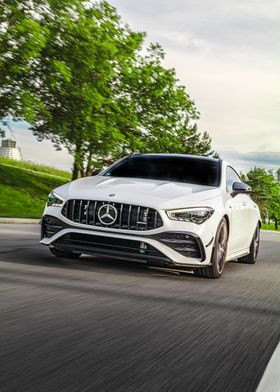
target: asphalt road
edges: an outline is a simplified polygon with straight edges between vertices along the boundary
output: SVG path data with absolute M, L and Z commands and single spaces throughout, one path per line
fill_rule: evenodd
M 280 234 L 263 233 L 259 260 L 256 265 L 245 265 L 228 262 L 223 277 L 219 280 L 207 280 L 196 278 L 190 274 L 177 275 L 147 269 L 144 265 L 86 257 L 78 261 L 55 259 L 46 248 L 38 244 L 38 227 L 31 225 L 0 225 L 0 392 L 155 392 L 248 392 L 255 391 L 267 364 L 280 338 Z

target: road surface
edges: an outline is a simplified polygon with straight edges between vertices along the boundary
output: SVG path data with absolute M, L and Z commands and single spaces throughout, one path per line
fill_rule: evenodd
M 222 278 L 218 280 L 204 280 L 188 274 L 177 275 L 149 269 L 143 265 L 117 261 L 111 261 L 87 256 L 77 261 L 55 259 L 47 249 L 38 244 L 40 230 L 34 225 L 15 225 L 1 224 L 0 229 L 0 390 L 4 392 L 217 392 L 252 392 L 256 390 L 268 362 L 280 339 L 280 233 L 262 233 L 262 239 L 260 256 L 257 265 L 228 263 Z

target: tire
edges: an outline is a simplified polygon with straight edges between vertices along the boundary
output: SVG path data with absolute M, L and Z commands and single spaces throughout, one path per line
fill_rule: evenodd
M 49 248 L 51 253 L 57 257 L 60 258 L 76 259 L 80 258 L 81 254 L 82 253 L 78 253 L 63 251 L 56 248 Z
M 225 218 L 223 218 L 220 223 L 217 230 L 214 243 L 211 259 L 211 265 L 206 267 L 198 268 L 194 269 L 194 273 L 196 276 L 211 279 L 216 279 L 220 278 L 223 272 L 225 264 L 227 250 L 228 238 L 228 226 L 227 222 Z
M 260 240 L 260 229 L 259 225 L 258 225 L 255 231 L 249 248 L 250 252 L 248 255 L 241 257 L 238 260 L 238 262 L 248 264 L 255 264 L 258 255 Z

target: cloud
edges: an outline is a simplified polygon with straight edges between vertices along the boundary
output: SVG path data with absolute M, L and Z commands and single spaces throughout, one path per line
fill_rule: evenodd
M 236 166 L 238 170 L 243 171 L 247 171 L 254 167 L 260 167 L 269 170 L 269 169 L 276 170 L 280 168 L 280 156 L 279 152 L 271 151 L 263 152 L 257 151 L 253 151 L 245 153 L 241 153 L 237 151 L 233 150 L 228 150 L 219 150 L 220 157 L 230 162 Z
M 215 149 L 231 149 L 242 152 L 253 151 L 280 151 L 280 79 L 279 74 L 280 48 L 280 31 L 279 27 L 280 5 L 279 0 L 270 0 L 269 5 L 261 0 L 211 0 L 172 0 L 144 0 L 140 2 L 135 0 L 112 0 L 111 3 L 116 6 L 125 21 L 137 30 L 144 30 L 148 32 L 148 41 L 159 41 L 167 53 L 165 65 L 176 69 L 179 79 L 186 87 L 201 113 L 201 118 L 198 123 L 199 129 L 209 132 L 212 138 Z
M 267 51 L 273 48 L 279 50 L 279 44 L 280 32 L 279 28 L 280 6 L 278 0 L 270 0 L 269 4 L 260 0 L 226 0 L 222 1 L 218 0 L 187 0 L 172 0 L 143 0 L 140 2 L 136 0 L 112 0 L 111 3 L 117 7 L 120 12 L 124 17 L 125 21 L 141 30 L 147 30 L 152 39 L 162 40 L 167 44 L 172 42 L 171 37 L 175 38 L 172 43 L 176 45 L 176 34 L 192 34 L 195 40 L 199 40 L 213 44 L 218 47 L 253 48 L 260 48 Z M 166 41 L 164 37 L 170 33 L 170 38 Z
M 213 146 L 224 158 L 234 162 L 242 170 L 248 170 L 255 165 L 270 168 L 279 166 L 280 146 L 280 78 L 279 73 L 280 51 L 280 31 L 279 27 L 280 11 L 280 0 L 270 0 L 269 3 L 262 0 L 172 0 L 110 0 L 111 4 L 116 6 L 123 20 L 135 30 L 148 32 L 147 41 L 158 41 L 164 48 L 167 54 L 165 62 L 166 67 L 174 67 L 180 80 L 186 87 L 201 113 L 201 118 L 198 124 L 199 130 L 209 132 L 213 141 Z M 21 130 L 17 133 L 25 158 L 70 168 L 72 160 L 66 151 L 56 152 L 49 141 L 38 143 L 30 132 Z

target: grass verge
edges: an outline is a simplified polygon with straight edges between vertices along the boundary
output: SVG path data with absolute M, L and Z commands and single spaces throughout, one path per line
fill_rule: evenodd
M 2 162 L 2 164 L 16 167 L 34 171 L 36 172 L 45 173 L 55 176 L 63 177 L 70 180 L 71 178 L 71 173 L 69 172 L 50 167 L 44 165 L 40 165 L 35 163 L 22 161 L 18 161 L 0 157 L 0 165 Z
M 52 173 L 46 172 L 46 174 L 21 170 L 22 166 L 16 167 L 15 165 L 9 166 L 0 165 L 0 217 L 31 218 L 40 218 L 42 214 L 47 198 L 49 192 L 53 189 L 69 181 L 68 177 L 64 179 L 54 176 L 58 175 L 56 169 L 50 169 Z M 53 178 L 48 174 L 54 174 Z M 11 161 L 15 163 L 17 161 Z M 38 168 L 41 166 L 35 166 Z
M 262 223 L 261 228 L 263 230 L 267 230 L 276 231 L 274 223 L 271 223 L 267 225 L 266 223 Z M 280 228 L 279 226 L 278 230 L 278 232 Z

